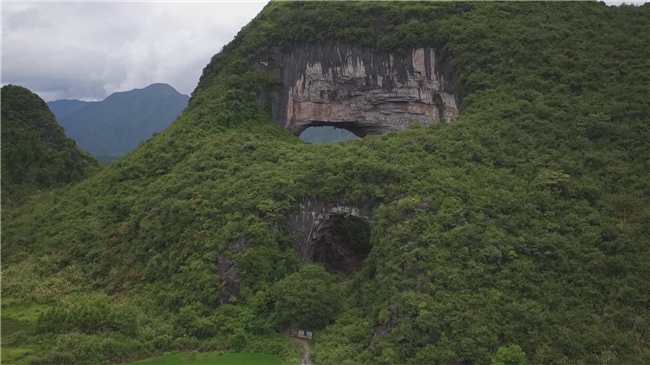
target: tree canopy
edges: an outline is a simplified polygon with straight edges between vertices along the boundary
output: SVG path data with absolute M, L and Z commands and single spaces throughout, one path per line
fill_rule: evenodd
M 305 329 L 321 329 L 333 322 L 342 307 L 342 291 L 338 284 L 338 279 L 319 265 L 310 264 L 301 266 L 299 271 L 290 275 L 276 283 L 273 291 L 275 299 L 274 306 L 274 311 L 279 323 L 285 325 L 291 325 Z
M 68 139 L 43 100 L 25 88 L 8 84 L 1 89 L 2 107 L 2 202 L 5 207 L 18 204 L 26 197 L 39 189 L 46 190 L 81 180 L 99 170 L 101 166 L 84 151 L 78 148 L 73 140 Z
M 44 316 L 39 325 L 3 340 L 3 348 L 30 349 L 34 363 L 111 364 L 167 351 L 216 349 L 279 354 L 292 361 L 291 345 L 279 338 L 278 323 L 326 326 L 315 338 L 312 352 L 318 364 L 481 364 L 525 361 L 529 364 L 650 364 L 650 180 L 650 46 L 650 5 L 612 7 L 596 2 L 272 2 L 207 65 L 186 110 L 173 125 L 107 169 L 65 189 L 42 196 L 2 216 L 2 299 L 68 309 Z M 400 52 L 431 44 L 450 60 L 462 105 L 457 123 L 363 138 L 341 144 L 309 145 L 272 124 L 267 110 L 260 109 L 259 96 L 275 89 L 280 81 L 255 67 L 252 62 L 274 49 L 290 50 L 299 43 L 337 42 Z M 338 284 L 318 267 L 301 264 L 288 220 L 305 200 L 353 206 L 361 201 L 373 206 L 369 240 L 372 248 L 360 272 Z M 58 317 L 94 312 L 70 303 L 93 303 L 95 294 L 105 299 L 113 310 L 107 319 L 93 314 L 91 319 L 111 323 L 136 315 L 137 327 L 123 334 L 112 325 L 95 332 L 91 323 Z M 326 294 L 341 290 L 340 310 L 324 307 L 309 291 Z M 239 293 L 221 299 L 238 281 Z M 323 321 L 313 315 L 323 309 Z

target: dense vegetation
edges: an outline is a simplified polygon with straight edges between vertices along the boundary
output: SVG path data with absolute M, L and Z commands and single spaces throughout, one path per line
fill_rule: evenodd
M 68 139 L 43 100 L 23 87 L 8 85 L 1 89 L 2 145 L 2 203 L 5 208 L 20 203 L 29 195 L 41 190 L 57 187 L 80 180 L 99 170 L 99 164 L 86 153 L 77 148 L 73 140 Z
M 189 97 L 178 92 L 170 84 L 151 84 L 143 89 L 136 89 L 124 92 L 115 92 L 102 101 L 82 104 L 77 100 L 64 100 L 48 103 L 57 117 L 59 124 L 64 128 L 66 135 L 75 140 L 79 146 L 101 161 L 107 163 L 113 163 L 123 155 L 133 150 L 142 142 L 165 129 L 180 115 L 187 105 Z
M 170 354 L 164 356 L 133 363 L 133 365 L 178 365 L 182 364 L 193 365 L 280 365 L 281 363 L 277 357 L 261 354 L 233 353 L 205 353 L 192 352 L 188 353 Z
M 33 363 L 101 363 L 125 361 L 173 350 L 230 350 L 277 354 L 290 363 L 296 360 L 295 350 L 276 333 L 291 325 L 326 326 L 315 338 L 314 355 L 318 364 L 646 364 L 650 362 L 650 158 L 650 39 L 650 6 L 608 8 L 604 3 L 511 3 L 273 2 L 208 64 L 184 114 L 172 126 L 109 168 L 64 191 L 45 195 L 3 218 L 3 297 L 14 300 L 7 308 L 38 304 L 50 307 L 31 326 L 3 338 L 3 351 L 28 351 Z M 276 45 L 288 50 L 298 42 L 346 42 L 404 53 L 414 46 L 433 45 L 449 58 L 458 77 L 456 92 L 463 101 L 459 122 L 323 146 L 309 145 L 270 124 L 267 112 L 259 110 L 257 95 L 278 85 L 276 79 L 253 68 L 250 62 Z M 353 205 L 362 200 L 374 204 L 370 241 L 373 247 L 360 272 L 340 283 L 313 265 L 300 265 L 286 219 L 304 198 Z M 242 291 L 222 305 L 218 299 L 224 287 L 218 273 L 224 259 L 236 262 Z M 315 282 L 331 302 L 325 311 L 310 293 Z M 307 299 L 292 318 L 289 309 L 301 296 Z

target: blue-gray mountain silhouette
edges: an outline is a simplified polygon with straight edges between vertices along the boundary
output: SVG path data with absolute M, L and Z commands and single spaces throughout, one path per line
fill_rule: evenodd
M 73 99 L 62 99 L 49 102 L 47 104 L 49 108 L 54 114 L 57 120 L 61 120 L 61 119 L 70 115 L 74 113 L 88 105 L 95 102 L 91 102 Z
M 85 102 L 77 100 L 58 100 L 47 104 L 55 114 L 59 123 L 64 129 L 67 136 L 74 139 L 80 147 L 101 160 L 106 161 L 106 156 L 119 156 L 129 152 L 137 147 L 139 143 L 148 139 L 155 133 L 163 131 L 178 117 L 188 104 L 189 96 L 181 94 L 168 84 L 156 83 L 142 89 L 136 89 L 125 92 L 115 92 L 102 101 L 96 102 Z

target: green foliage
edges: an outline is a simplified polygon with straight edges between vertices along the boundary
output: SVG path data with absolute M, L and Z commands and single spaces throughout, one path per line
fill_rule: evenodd
M 23 87 L 8 84 L 1 89 L 2 107 L 2 182 L 2 198 L 3 208 L 19 204 L 29 195 L 40 189 L 49 189 L 59 187 L 69 183 L 79 181 L 99 170 L 99 164 L 86 153 L 77 147 L 74 141 L 66 137 L 62 129 L 56 122 L 54 117 L 43 100 Z
M 56 307 L 40 314 L 36 323 L 36 330 L 40 333 L 66 333 L 77 332 L 87 334 L 96 334 L 106 332 L 119 332 L 127 336 L 133 337 L 137 335 L 138 331 L 138 325 L 136 313 L 132 308 L 127 307 L 119 308 L 115 308 L 111 306 L 105 301 L 96 301 L 88 303 L 77 304 L 70 308 Z
M 508 346 L 499 348 L 497 352 L 492 361 L 492 365 L 524 365 L 526 362 L 526 354 L 522 350 L 520 346 L 516 345 L 510 345 Z
M 154 351 L 243 350 L 283 351 L 275 331 L 277 323 L 325 327 L 315 338 L 314 355 L 319 364 L 487 364 L 493 359 L 519 361 L 519 353 L 506 345 L 517 343 L 529 364 L 645 364 L 650 362 L 650 291 L 649 166 L 650 64 L 650 7 L 609 7 L 602 3 L 572 2 L 514 2 L 461 4 L 426 2 L 273 2 L 209 63 L 187 109 L 172 126 L 99 174 L 66 189 L 43 195 L 3 215 L 2 245 L 3 295 L 69 308 L 87 300 L 77 294 L 94 290 L 142 307 L 136 339 L 113 330 L 104 334 L 17 331 L 10 345 L 19 348 L 41 344 L 39 358 L 72 353 L 70 363 L 98 363 L 150 356 Z M 400 52 L 422 45 L 434 45 L 456 74 L 456 92 L 463 105 L 458 123 L 364 138 L 343 144 L 308 145 L 271 124 L 267 110 L 260 110 L 258 95 L 273 91 L 279 81 L 253 67 L 251 61 L 277 47 L 290 50 L 296 43 L 344 42 Z M 361 202 L 374 207 L 370 233 L 371 250 L 362 270 L 342 284 L 318 267 L 306 265 L 297 272 L 296 238 L 288 228 L 287 216 L 298 214 L 302 201 L 355 206 Z M 239 279 L 239 293 L 230 304 L 219 304 L 220 294 L 229 294 L 225 279 Z
M 280 365 L 281 361 L 277 357 L 268 355 L 253 353 L 243 353 L 239 354 L 227 353 L 207 353 L 205 354 L 171 354 L 160 357 L 133 363 L 139 365 L 175 365 L 181 363 L 187 363 L 193 365 Z
M 124 156 L 124 154 L 102 154 L 100 155 L 96 155 L 95 157 L 98 161 L 107 165 L 110 165 L 114 163 Z
M 336 277 L 326 272 L 322 266 L 309 264 L 302 266 L 298 272 L 290 275 L 276 283 L 273 289 L 274 301 L 274 312 L 279 324 L 308 329 L 321 329 L 332 322 L 341 309 L 342 299 L 342 293 Z
M 567 182 L 569 182 L 570 176 L 564 173 L 557 171 L 541 170 L 536 177 L 535 182 L 538 186 L 543 187 L 547 187 L 552 189 L 556 189 L 560 188 L 565 187 Z

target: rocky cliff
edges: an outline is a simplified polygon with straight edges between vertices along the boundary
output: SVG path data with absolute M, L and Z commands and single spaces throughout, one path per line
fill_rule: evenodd
M 297 238 L 299 259 L 302 263 L 314 262 L 322 264 L 331 272 L 335 272 L 344 277 L 360 269 L 370 250 L 369 242 L 365 242 L 361 245 L 353 243 L 342 230 L 345 220 L 356 220 L 357 224 L 362 223 L 369 230 L 372 219 L 374 204 L 369 201 L 359 201 L 355 204 L 326 203 L 318 199 L 302 199 L 299 203 L 299 209 L 297 213 L 288 215 L 288 225 L 293 236 Z M 359 232 L 355 232 L 357 238 Z
M 453 79 L 448 71 L 448 67 L 433 48 L 418 48 L 405 55 L 342 45 L 302 45 L 289 52 L 273 52 L 258 62 L 257 67 L 275 74 L 283 84 L 272 96 L 273 122 L 298 136 L 307 128 L 313 126 L 334 126 L 346 129 L 360 136 L 372 134 L 382 134 L 403 129 L 414 123 L 418 123 L 425 127 L 438 122 L 453 122 L 458 116 L 458 102 L 453 94 L 452 85 Z

